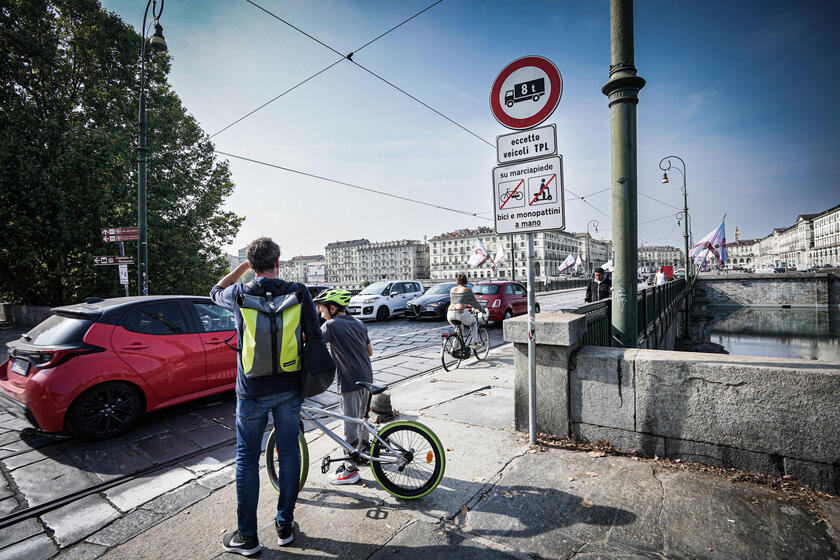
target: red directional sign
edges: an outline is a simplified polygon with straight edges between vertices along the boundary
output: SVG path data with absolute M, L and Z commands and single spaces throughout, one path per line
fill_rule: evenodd
M 139 240 L 139 227 L 122 227 L 120 228 L 104 228 L 101 230 L 102 240 L 105 242 L 135 241 Z
M 94 266 L 113 265 L 123 265 L 134 264 L 134 256 L 94 256 Z
M 562 95 L 562 79 L 560 73 L 554 64 L 546 58 L 535 56 L 526 56 L 514 61 L 504 68 L 494 81 L 491 89 L 490 100 L 491 111 L 499 123 L 508 128 L 519 130 L 535 127 L 544 121 L 553 113 Z

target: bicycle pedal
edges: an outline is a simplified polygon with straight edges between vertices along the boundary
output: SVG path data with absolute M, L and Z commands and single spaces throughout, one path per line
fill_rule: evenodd
M 331 462 L 330 456 L 326 456 L 323 460 L 322 458 L 321 466 L 321 470 L 322 474 L 326 474 L 329 472 L 330 468 L 329 466 Z

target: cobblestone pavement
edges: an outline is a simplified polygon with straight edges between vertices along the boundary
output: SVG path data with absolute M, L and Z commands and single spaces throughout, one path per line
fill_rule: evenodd
M 96 519 L 79 520 L 74 515 L 75 508 L 72 504 L 38 517 L 22 521 L 0 530 L 0 560 L 13 553 L 19 558 L 46 558 L 106 526 L 113 527 L 118 523 L 137 527 L 155 523 L 170 505 L 163 499 L 163 495 L 188 483 L 192 492 L 208 493 L 230 479 L 230 464 L 234 461 L 235 400 L 232 392 L 150 414 L 139 426 L 120 437 L 101 442 L 89 443 L 65 436 L 43 434 L 5 412 L 0 413 L 0 517 L 167 462 L 172 465 L 83 498 L 84 503 L 97 512 Z M 387 384 L 397 383 L 440 366 L 440 335 L 451 327 L 444 321 L 413 321 L 400 318 L 380 323 L 367 323 L 374 352 L 373 362 L 375 382 Z M 541 294 L 536 298 L 545 313 L 582 304 L 583 289 L 550 294 Z M 5 342 L 18 338 L 26 329 L 0 328 L 0 343 L 5 360 Z M 329 391 L 312 399 L 317 406 L 331 406 L 338 403 L 334 385 Z M 136 517 L 136 506 L 154 499 L 163 500 L 155 509 L 144 508 L 143 520 Z M 492 347 L 502 343 L 502 328 L 490 328 Z M 23 542 L 28 543 L 24 556 L 19 556 Z M 195 456 L 185 460 L 177 460 L 190 452 Z

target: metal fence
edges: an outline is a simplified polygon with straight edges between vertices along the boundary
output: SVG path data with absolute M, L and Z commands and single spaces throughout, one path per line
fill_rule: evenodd
M 687 287 L 684 279 L 679 279 L 662 285 L 640 290 L 637 297 L 637 323 L 640 347 L 651 335 L 655 337 L 657 332 L 656 325 L 658 321 L 670 318 L 678 311 L 677 304 L 682 301 L 681 297 Z M 611 317 L 612 299 L 607 299 L 568 310 L 570 312 L 585 315 L 587 319 L 587 328 L 583 341 L 583 345 L 606 346 L 612 346 Z

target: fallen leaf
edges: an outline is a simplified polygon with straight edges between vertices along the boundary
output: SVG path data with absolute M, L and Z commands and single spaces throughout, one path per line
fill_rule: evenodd
M 361 485 L 365 488 L 369 487 L 368 486 L 367 482 L 365 482 Z
M 589 471 L 590 472 L 586 472 L 585 474 L 592 477 L 596 477 L 597 475 L 597 473 Z
M 576 481 L 577 479 L 576 477 L 572 476 L 573 477 L 569 477 L 569 481 Z
M 449 447 L 445 449 L 447 450 L 445 451 L 449 451 L 449 452 L 453 451 L 453 448 Z
M 486 396 L 487 394 L 483 392 L 479 392 L 481 391 L 477 392 L 476 391 L 475 395 L 482 396 Z
M 681 459 L 678 458 L 674 460 L 676 464 L 677 463 L 681 463 Z
M 731 523 L 735 523 L 735 520 L 733 519 L 727 519 L 727 521 Z
M 472 482 L 481 482 L 485 480 L 485 478 L 483 477 L 479 476 L 472 479 Z
M 581 504 L 583 507 L 590 508 L 594 506 L 593 502 L 589 501 L 591 500 L 583 499 L 585 500 L 582 500 Z
M 791 480 L 793 478 L 792 475 L 791 475 L 787 474 L 789 475 L 784 475 L 782 478 L 785 480 Z
M 463 515 L 467 515 L 468 511 L 468 510 L 465 504 L 463 505 L 462 505 L 460 509 L 460 513 Z
M 498 491 L 498 493 L 503 496 L 509 499 L 511 499 L 517 495 L 517 492 L 513 491 L 507 491 L 502 490 Z
M 592 457 L 602 457 L 606 456 L 606 453 L 602 451 L 598 450 L 592 450 L 594 451 L 589 451 L 587 454 Z
M 710 547 L 709 548 L 708 546 L 707 551 L 714 551 L 714 549 Z

